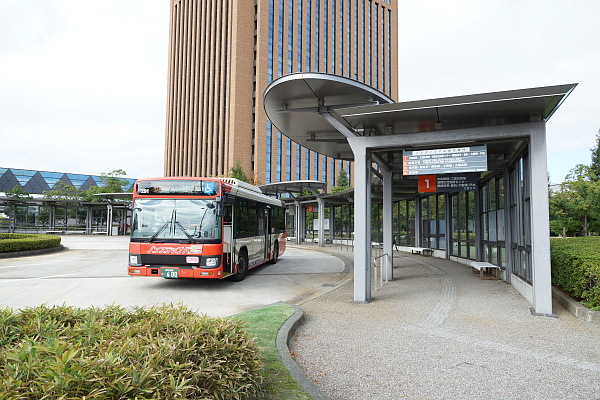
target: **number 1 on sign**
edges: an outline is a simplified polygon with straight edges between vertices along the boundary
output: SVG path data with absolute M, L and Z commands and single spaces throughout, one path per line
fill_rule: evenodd
M 437 179 L 436 175 L 419 175 L 418 178 L 418 191 L 421 192 L 436 192 L 437 190 Z

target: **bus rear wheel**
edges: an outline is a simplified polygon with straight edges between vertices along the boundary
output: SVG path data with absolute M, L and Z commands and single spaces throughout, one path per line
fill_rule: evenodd
M 237 271 L 234 275 L 231 276 L 231 280 L 235 282 L 239 282 L 243 280 L 246 276 L 248 272 L 248 257 L 246 253 L 244 252 L 239 253 Z
M 271 264 L 276 264 L 278 260 L 279 254 L 278 243 L 277 240 L 274 244 L 273 257 L 270 261 Z

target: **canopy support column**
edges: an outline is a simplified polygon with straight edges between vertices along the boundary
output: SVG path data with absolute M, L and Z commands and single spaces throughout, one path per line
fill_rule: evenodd
M 393 187 L 392 172 L 389 170 L 382 169 L 383 183 L 383 248 L 384 254 L 387 254 L 387 260 L 385 264 L 385 269 L 383 273 L 384 278 L 387 282 L 393 280 L 393 199 Z
M 370 176 L 370 162 L 365 144 L 358 138 L 349 138 L 348 140 L 353 150 L 355 162 L 354 182 L 355 186 L 354 209 L 354 302 L 366 303 L 371 301 L 371 214 L 369 206 L 371 193 Z
M 547 170 L 547 156 L 545 124 L 540 122 L 532 132 L 529 149 L 530 155 L 530 186 L 531 190 L 530 207 L 531 213 L 532 269 L 533 291 L 533 309 L 536 314 L 545 315 L 552 315 L 551 265 L 550 260 L 549 211 L 548 190 L 547 183 L 548 179 Z
M 300 235 L 301 231 L 301 206 L 299 200 L 294 200 L 295 208 L 295 242 L 297 245 L 301 244 L 301 239 Z

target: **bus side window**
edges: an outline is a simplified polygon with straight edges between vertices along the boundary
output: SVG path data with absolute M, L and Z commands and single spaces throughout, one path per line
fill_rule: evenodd
M 225 207 L 225 211 L 223 219 L 225 225 L 231 225 L 232 221 L 232 205 L 230 204 L 226 204 Z

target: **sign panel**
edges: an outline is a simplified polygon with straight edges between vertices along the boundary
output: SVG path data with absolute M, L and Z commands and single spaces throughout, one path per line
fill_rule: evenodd
M 466 172 L 483 172 L 487 171 L 487 145 L 477 146 L 442 149 L 418 150 L 404 150 L 403 155 L 403 175 L 448 174 Z
M 435 193 L 437 190 L 437 176 L 435 175 L 419 175 L 418 178 L 418 192 L 430 192 Z
M 439 175 L 441 176 L 433 175 L 418 175 L 418 192 L 424 193 L 431 192 L 443 193 L 446 192 L 474 191 L 477 189 L 477 173 L 469 173 L 467 174 Z
M 448 192 L 471 191 L 475 191 L 477 188 L 477 174 L 473 173 L 467 174 L 451 175 L 437 176 L 436 182 L 437 192 Z

